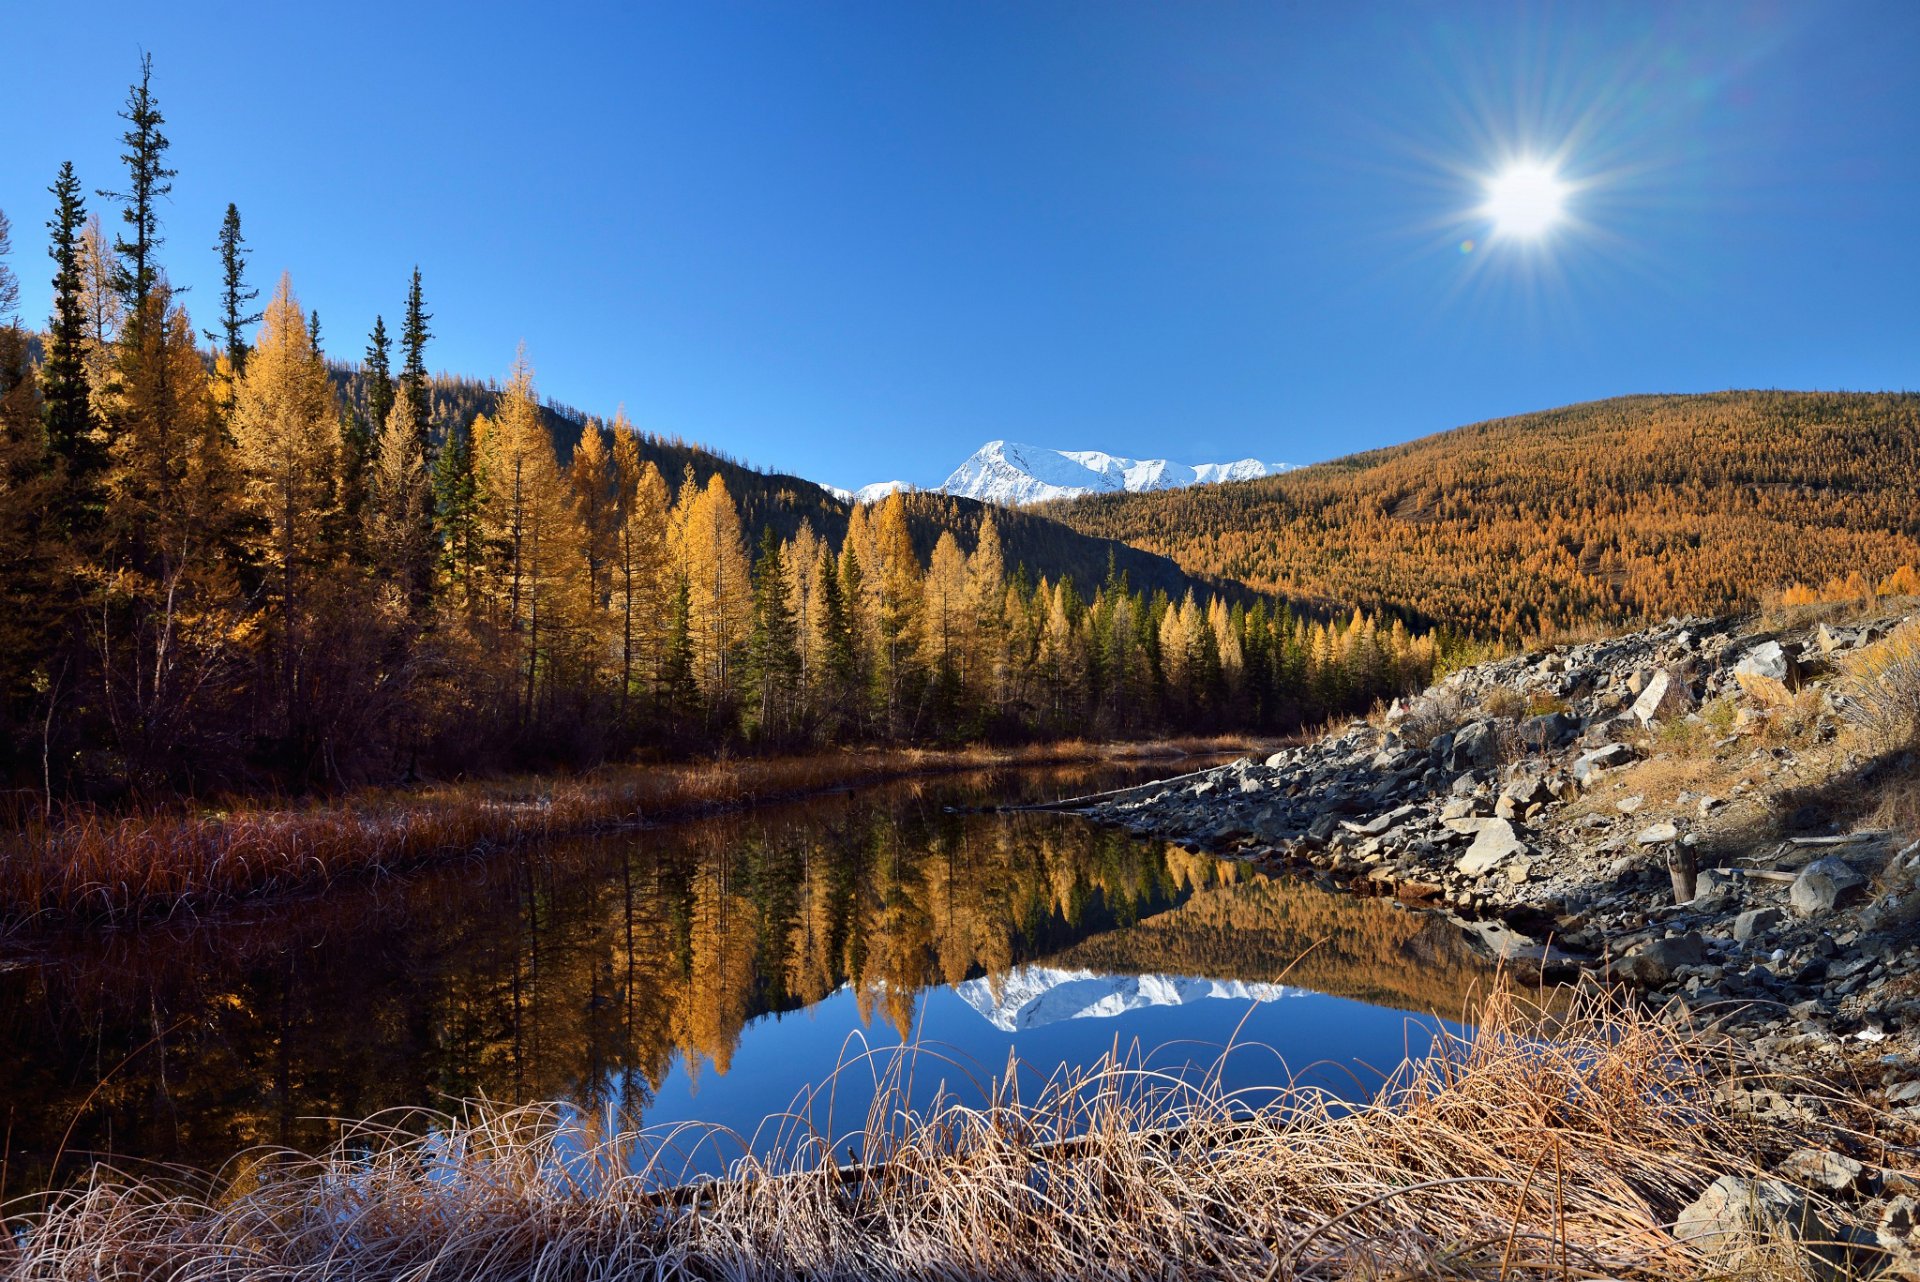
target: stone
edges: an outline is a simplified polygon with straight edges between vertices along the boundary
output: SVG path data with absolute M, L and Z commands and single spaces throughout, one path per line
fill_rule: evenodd
M 1776 1169 L 1776 1173 L 1802 1187 L 1841 1197 L 1870 1192 L 1873 1181 L 1867 1169 L 1859 1162 L 1840 1153 L 1821 1149 L 1801 1148 L 1788 1155 Z
M 1822 915 L 1864 895 L 1869 879 L 1837 857 L 1828 856 L 1805 866 L 1789 888 L 1789 903 L 1794 912 L 1803 918 Z
M 1636 794 L 1615 801 L 1615 808 L 1624 815 L 1632 815 L 1638 812 L 1644 804 L 1643 799 L 1640 795 Z
M 1584 788 L 1589 787 L 1605 772 L 1625 765 L 1634 760 L 1635 754 L 1631 746 L 1621 743 L 1612 743 L 1581 754 L 1573 763 L 1572 772 L 1575 782 Z
M 1472 817 L 1478 814 L 1482 807 L 1476 798 L 1469 797 L 1452 797 L 1444 803 L 1441 813 L 1442 820 Z
M 1495 728 L 1490 721 L 1474 721 L 1456 731 L 1449 755 L 1448 768 L 1455 772 L 1492 765 L 1498 756 L 1498 745 Z
M 1740 943 L 1749 943 L 1765 937 L 1786 923 L 1786 914 L 1776 908 L 1759 908 L 1740 913 L 1733 921 L 1733 938 Z
M 1475 821 L 1483 825 L 1477 831 L 1474 841 L 1454 865 L 1456 871 L 1465 876 L 1477 877 L 1498 867 L 1512 858 L 1525 854 L 1527 848 L 1519 838 L 1510 822 L 1497 818 Z
M 1666 670 L 1660 670 L 1653 675 L 1640 692 L 1631 709 L 1632 715 L 1644 724 L 1683 713 L 1693 708 L 1693 701 L 1685 683 Z
M 1410 805 L 1404 805 L 1389 812 L 1377 816 L 1364 822 L 1342 821 L 1340 825 L 1345 831 L 1364 836 L 1377 836 L 1388 832 L 1412 813 L 1414 808 Z
M 1678 826 L 1672 821 L 1662 821 L 1653 824 L 1642 830 L 1636 836 L 1637 843 L 1644 846 L 1658 845 L 1673 842 L 1679 838 Z
M 1701 1251 L 1715 1271 L 1740 1272 L 1763 1262 L 1784 1238 L 1803 1243 L 1828 1275 L 1845 1264 L 1846 1250 L 1835 1242 L 1835 1232 L 1812 1207 L 1804 1193 L 1781 1180 L 1727 1175 L 1719 1178 L 1677 1216 L 1672 1234 Z
M 1563 712 L 1556 711 L 1527 718 L 1520 724 L 1519 733 L 1522 744 L 1530 750 L 1538 752 L 1551 751 L 1572 742 L 1580 733 L 1581 727 L 1578 718 Z
M 1882 1276 L 1904 1279 L 1920 1279 L 1920 1204 L 1912 1195 L 1903 1193 L 1890 1199 L 1877 1219 L 1874 1237 L 1883 1253 L 1888 1271 Z
M 1777 641 L 1768 641 L 1750 650 L 1733 668 L 1735 680 L 1748 695 L 1763 703 L 1780 704 L 1791 702 L 1792 693 L 1799 687 L 1799 671 L 1796 662 Z
M 1740 875 L 1727 869 L 1711 868 L 1698 871 L 1695 875 L 1695 890 L 1690 902 L 1698 908 L 1718 908 L 1739 897 L 1744 880 Z
M 1701 965 L 1704 961 L 1704 942 L 1698 933 L 1690 932 L 1683 935 L 1649 941 L 1641 945 L 1613 965 L 1616 976 L 1644 987 L 1658 987 L 1670 981 L 1679 967 Z

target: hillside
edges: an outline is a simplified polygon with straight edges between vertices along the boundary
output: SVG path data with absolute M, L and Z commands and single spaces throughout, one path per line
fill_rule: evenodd
M 1795 581 L 1817 584 L 1858 574 L 1870 583 L 1920 559 L 1920 398 L 1912 394 L 1756 392 L 1626 397 L 1467 426 L 1400 445 L 1249 482 L 1150 493 L 1102 495 L 1042 505 L 1037 510 L 1090 535 L 1119 539 L 1173 558 L 1190 572 L 1221 575 L 1294 599 L 1406 609 L 1427 620 L 1482 633 L 1516 634 L 1592 622 L 1613 624 L 1683 612 L 1722 612 Z
M 1162 591 L 1177 602 L 1190 589 L 1250 601 L 1255 594 L 1212 576 L 1189 574 L 1169 559 L 1102 536 L 1088 535 L 1049 518 L 1022 511 L 994 509 L 1009 567 L 1025 566 L 1033 578 L 1069 578 L 1087 593 L 1108 577 L 1109 557 L 1137 590 Z M 689 466 L 700 481 L 717 472 L 723 474 L 749 533 L 770 524 L 783 538 L 791 538 L 803 521 L 836 546 L 843 540 L 852 504 L 818 484 L 793 475 L 764 472 L 723 453 L 675 438 L 641 433 L 641 455 L 657 465 L 676 493 Z M 951 530 L 964 546 L 971 547 L 988 504 L 968 498 L 928 492 L 907 494 L 916 550 L 925 561 L 943 530 Z M 469 424 L 477 414 L 495 412 L 503 389 L 495 382 L 436 374 L 432 381 L 433 418 L 442 432 L 449 423 Z M 563 465 L 579 440 L 586 413 L 549 399 L 541 410 Z M 331 373 L 345 400 L 357 412 L 364 412 L 365 394 L 357 366 L 335 364 Z

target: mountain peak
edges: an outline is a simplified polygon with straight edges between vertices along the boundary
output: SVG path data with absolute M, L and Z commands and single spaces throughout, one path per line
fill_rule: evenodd
M 1107 492 L 1139 492 L 1262 477 L 1288 470 L 1290 465 L 1247 458 L 1231 462 L 1188 465 L 1164 459 L 1131 459 L 1096 450 L 1075 451 L 1059 450 L 999 439 L 987 442 L 950 474 L 939 488 L 949 494 L 1008 505 L 1014 505 Z

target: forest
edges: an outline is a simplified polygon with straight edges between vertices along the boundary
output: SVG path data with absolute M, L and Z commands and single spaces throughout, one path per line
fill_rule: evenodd
M 1105 495 L 1041 506 L 1040 511 L 1084 531 L 1170 555 L 1190 572 L 1224 575 L 1292 600 L 1406 610 L 1421 623 L 1507 640 L 1592 626 L 1618 627 L 1674 614 L 1731 612 L 1797 589 L 1836 599 L 1913 591 L 1920 583 L 1920 394 L 1753 391 L 1621 398 L 1479 424 L 1257 481 L 1134 495 Z
M 94 192 L 119 225 L 112 237 L 69 163 L 49 186 L 53 308 L 43 330 L 21 323 L 8 224 L 0 218 L 0 771 L 16 797 L 51 809 L 62 799 L 149 801 L 184 794 L 311 789 L 664 755 L 1186 731 L 1285 729 L 1422 684 L 1442 643 L 1383 610 L 1302 613 L 1236 588 L 1135 583 L 1130 569 L 1158 563 L 1110 545 L 1102 577 L 1069 572 L 1008 557 L 1002 520 L 1040 557 L 1045 521 L 924 495 L 849 510 L 775 481 L 737 494 L 745 469 L 712 453 L 556 410 L 540 398 L 524 351 L 503 386 L 475 395 L 427 369 L 433 319 L 414 271 L 397 336 L 375 317 L 362 361 L 333 362 L 285 274 L 258 312 L 239 209 L 229 203 L 217 240 L 222 282 L 211 328 L 197 330 L 164 268 L 162 211 L 174 177 L 149 59 L 126 97 L 122 190 Z

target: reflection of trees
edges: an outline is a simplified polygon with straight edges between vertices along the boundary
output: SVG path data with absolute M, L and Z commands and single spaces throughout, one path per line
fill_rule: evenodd
M 1389 899 L 1330 894 L 1309 885 L 1254 876 L 1234 878 L 1235 868 L 1169 847 L 1166 856 L 1167 873 L 1193 892 L 1181 905 L 1131 926 L 1087 937 L 1051 959 L 1060 966 L 1135 973 L 1155 971 L 1283 983 L 1379 1004 L 1458 1017 L 1471 994 L 1485 995 L 1489 976 L 1451 924 L 1430 915 L 1406 911 Z
M 1247 897 L 1230 866 L 1057 816 L 945 814 L 941 803 L 967 799 L 960 786 L 916 786 L 511 855 L 421 878 L 396 891 L 306 905 L 253 926 L 89 944 L 47 965 L 0 972 L 0 1032 L 16 1053 L 0 1059 L 0 1096 L 13 1107 L 12 1191 L 44 1181 L 43 1165 L 77 1107 L 101 1076 L 125 1059 L 74 1128 L 74 1147 L 216 1164 L 251 1144 L 323 1145 L 336 1119 L 484 1095 L 500 1103 L 566 1096 L 592 1116 L 643 1111 L 677 1060 L 693 1071 L 726 1071 L 745 1023 L 762 1013 L 798 1008 L 849 984 L 864 1014 L 905 1029 L 916 990 L 1060 952 L 1119 968 L 1201 970 L 1266 967 L 1286 929 L 1309 934 L 1312 896 Z M 1394 967 L 1408 965 L 1402 935 L 1355 925 L 1335 953 L 1382 992 Z M 1320 953 L 1291 978 L 1335 989 Z

